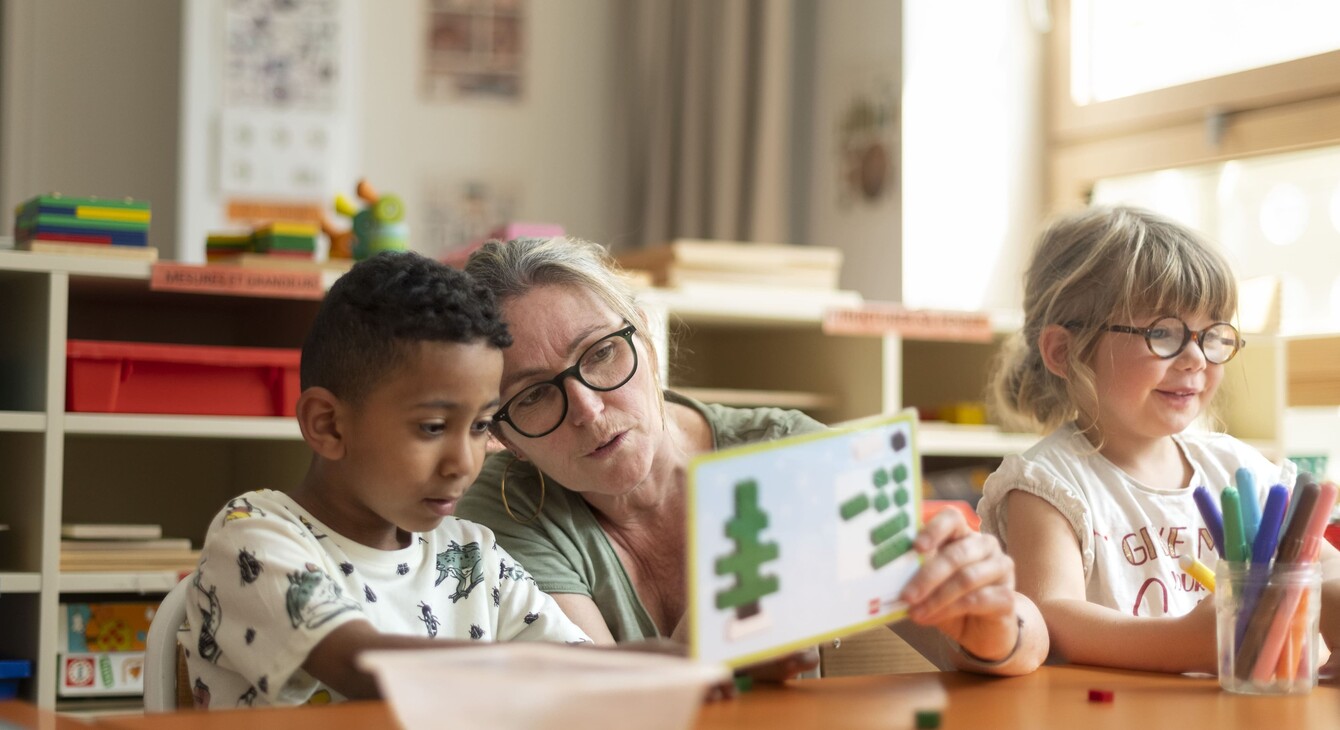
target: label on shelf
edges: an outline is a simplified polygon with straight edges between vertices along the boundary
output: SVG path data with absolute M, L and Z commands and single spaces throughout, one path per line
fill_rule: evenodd
M 322 299 L 325 289 L 321 270 L 310 271 L 241 267 L 221 265 L 203 265 L 172 263 L 158 263 L 151 267 L 150 290 L 246 296 L 303 299 Z
M 909 339 L 969 342 L 989 342 L 992 337 L 990 317 L 985 312 L 909 309 L 897 304 L 881 302 L 867 302 L 857 307 L 828 309 L 823 314 L 822 329 L 825 334 L 867 336 L 889 334 L 896 334 Z

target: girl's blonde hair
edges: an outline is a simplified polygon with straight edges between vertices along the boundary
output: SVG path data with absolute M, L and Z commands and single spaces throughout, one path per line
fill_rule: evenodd
M 1105 324 L 1148 325 L 1148 321 L 1133 321 L 1136 315 L 1206 316 L 1227 322 L 1237 309 L 1237 283 L 1224 256 L 1197 234 L 1182 225 L 1146 210 L 1129 207 L 1094 207 L 1055 219 L 1040 236 L 1025 278 L 1023 330 L 1009 339 L 995 369 L 989 395 L 1003 422 L 1014 428 L 1029 427 L 1049 431 L 1079 416 L 1079 404 L 1096 402 L 1097 392 L 1091 360 Z M 1059 378 L 1044 367 L 1038 340 L 1045 326 L 1054 324 L 1069 328 L 1072 338 L 1066 357 L 1068 378 Z
M 605 247 L 590 241 L 568 237 L 520 238 L 505 242 L 494 240 L 486 243 L 469 257 L 464 269 L 475 281 L 491 291 L 501 307 L 509 301 L 543 285 L 561 285 L 578 287 L 592 293 L 622 319 L 635 326 L 650 360 L 654 380 L 659 393 L 660 383 L 657 353 L 651 342 L 648 320 L 637 302 L 627 278 Z

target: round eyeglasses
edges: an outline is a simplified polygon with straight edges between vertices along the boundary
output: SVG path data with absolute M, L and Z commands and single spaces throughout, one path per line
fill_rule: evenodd
M 1234 326 L 1226 322 L 1216 322 L 1199 331 L 1194 331 L 1180 318 L 1166 315 L 1144 328 L 1121 325 L 1106 325 L 1101 328 L 1106 331 L 1142 335 L 1151 353 L 1163 359 L 1170 359 L 1180 355 L 1189 342 L 1194 339 L 1209 363 L 1224 364 L 1231 360 L 1246 343 Z
M 568 410 L 568 396 L 563 381 L 570 377 L 592 390 L 602 392 L 612 391 L 626 384 L 636 372 L 639 359 L 632 339 L 637 329 L 628 323 L 625 327 L 598 340 L 585 350 L 574 365 L 564 370 L 549 380 L 528 386 L 509 399 L 493 417 L 494 423 L 506 422 L 521 435 L 531 438 L 539 438 L 552 432 L 562 424 Z

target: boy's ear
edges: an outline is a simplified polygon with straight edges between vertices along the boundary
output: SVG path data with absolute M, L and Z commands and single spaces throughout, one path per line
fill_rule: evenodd
M 1044 365 L 1048 371 L 1062 379 L 1068 379 L 1069 363 L 1069 351 L 1073 342 L 1071 330 L 1057 324 L 1051 324 L 1045 326 L 1039 336 L 1038 346 Z
M 341 415 L 345 410 L 344 405 L 337 396 L 324 387 L 311 387 L 301 393 L 296 409 L 296 415 L 304 440 L 315 453 L 331 461 L 341 459 L 345 452 L 345 445 L 342 432 Z

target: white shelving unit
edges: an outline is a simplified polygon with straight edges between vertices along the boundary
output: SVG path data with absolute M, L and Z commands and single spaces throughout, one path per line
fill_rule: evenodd
M 319 303 L 309 301 L 154 292 L 149 289 L 150 265 L 146 262 L 0 251 L 0 522 L 10 528 L 0 532 L 0 622 L 9 628 L 0 634 L 0 655 L 31 660 L 35 671 L 20 696 L 47 708 L 55 707 L 58 664 L 58 604 L 63 600 L 152 599 L 167 592 L 180 578 L 176 572 L 60 573 L 60 525 L 65 522 L 160 523 L 166 535 L 190 538 L 198 547 L 211 518 L 230 496 L 256 487 L 288 487 L 303 473 L 308 457 L 295 421 L 285 418 L 65 413 L 66 339 L 94 339 L 264 347 L 299 347 Z

